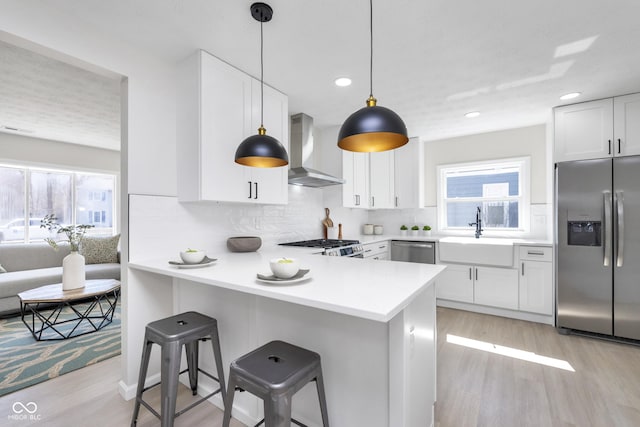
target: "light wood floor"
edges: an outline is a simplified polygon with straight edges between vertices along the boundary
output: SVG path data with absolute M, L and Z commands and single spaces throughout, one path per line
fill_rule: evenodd
M 640 426 L 640 347 L 614 343 L 574 335 L 566 336 L 558 334 L 554 328 L 539 324 L 442 308 L 438 308 L 438 370 L 436 416 L 436 427 L 491 426 L 517 426 L 636 427 Z M 446 342 L 448 334 L 526 351 L 566 361 L 574 368 L 573 372 Z
M 550 326 L 448 309 L 438 308 L 438 401 L 436 405 L 436 427 L 490 426 L 495 427 L 541 427 L 545 426 L 582 427 L 640 427 L 640 348 L 576 336 L 561 336 Z M 0 425 L 21 426 L 73 427 L 80 426 L 100 427 L 129 426 L 133 402 L 122 400 L 117 391 L 120 369 L 120 356 L 0 398 Z M 566 361 L 574 368 L 572 372 L 446 342 L 448 334 L 516 349 Z M 212 405 L 204 403 L 176 419 L 176 427 L 220 426 L 222 413 Z M 40 421 L 10 420 L 14 402 L 36 402 Z M 159 426 L 159 422 L 143 407 L 137 425 L 141 427 Z M 158 397 L 159 387 L 145 395 L 155 407 L 159 407 Z M 186 387 L 181 387 L 178 406 L 192 399 Z M 232 422 L 232 426 L 241 427 L 242 423 Z
M 120 374 L 121 357 L 119 356 L 13 393 L 0 398 L 0 426 L 93 427 L 117 427 L 130 425 L 134 401 L 126 401 L 121 398 L 117 390 Z M 204 402 L 176 419 L 174 427 L 222 426 L 222 411 L 208 402 Z M 15 402 L 27 403 L 34 402 L 37 406 L 37 412 L 33 415 L 39 415 L 41 419 L 34 421 L 8 419 L 8 416 L 14 414 L 12 407 Z M 146 408 L 141 407 L 137 427 L 158 427 L 161 423 Z M 187 387 L 181 385 L 178 396 L 178 408 L 182 408 L 196 400 Z M 144 393 L 144 398 L 155 408 L 160 408 L 160 387 L 156 387 Z M 230 427 L 245 427 L 233 419 Z

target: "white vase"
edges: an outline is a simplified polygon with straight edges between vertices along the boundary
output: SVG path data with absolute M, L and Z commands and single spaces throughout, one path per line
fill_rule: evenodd
M 419 230 L 410 230 L 410 235 L 414 237 L 417 237 L 419 233 Z
M 63 259 L 63 279 L 62 277 L 63 290 L 69 290 L 85 287 L 85 257 L 76 251 L 73 251 Z

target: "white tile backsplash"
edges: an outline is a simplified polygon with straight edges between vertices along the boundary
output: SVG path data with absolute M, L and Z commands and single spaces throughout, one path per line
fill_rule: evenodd
M 201 248 L 212 254 L 226 250 L 226 238 L 233 236 L 260 236 L 265 244 L 273 244 L 282 242 L 321 238 L 323 234 L 322 220 L 325 216 L 324 207 L 331 208 L 331 217 L 336 227 L 342 222 L 345 239 L 358 237 L 360 225 L 366 221 L 367 211 L 354 212 L 341 207 L 341 190 L 339 186 L 327 190 L 295 186 L 289 186 L 289 203 L 285 205 L 250 205 L 216 202 L 190 203 L 179 203 L 176 197 L 140 195 L 130 195 L 129 208 L 130 260 L 176 256 L 181 248 L 192 247 Z
M 367 223 L 383 225 L 385 235 L 397 235 L 401 225 L 429 225 L 437 231 L 437 207 L 426 207 L 421 209 L 383 210 L 367 210 L 342 207 L 342 186 L 333 186 L 322 189 L 294 186 L 289 186 L 289 203 L 285 205 L 249 205 L 217 202 L 201 203 L 179 203 L 176 197 L 164 196 L 130 195 L 129 229 L 130 260 L 163 257 L 176 257 L 181 248 L 194 247 L 206 250 L 211 255 L 225 250 L 227 237 L 257 235 L 263 239 L 263 244 L 274 244 L 284 242 L 320 238 L 323 234 L 322 220 L 325 216 L 324 207 L 330 208 L 332 219 L 336 228 L 340 222 L 343 226 L 343 239 L 358 239 L 362 231 L 362 226 Z M 551 204 L 531 205 L 531 231 L 527 238 L 542 239 L 551 239 L 553 218 Z M 329 237 L 338 235 L 336 229 Z

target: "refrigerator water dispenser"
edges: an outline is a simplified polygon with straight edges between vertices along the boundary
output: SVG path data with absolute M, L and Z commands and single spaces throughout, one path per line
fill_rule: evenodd
M 601 221 L 568 221 L 568 245 L 573 246 L 602 246 L 601 231 Z

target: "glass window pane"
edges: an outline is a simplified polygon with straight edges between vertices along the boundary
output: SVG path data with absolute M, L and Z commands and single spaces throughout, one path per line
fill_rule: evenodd
M 469 227 L 469 223 L 475 222 L 476 212 L 478 204 L 477 202 L 447 202 L 447 223 L 448 227 Z
M 450 201 L 446 203 L 447 209 L 447 227 L 469 227 L 469 223 L 475 223 L 477 207 L 480 206 L 482 214 L 481 216 L 483 228 L 518 228 L 518 215 L 519 203 L 515 201 L 468 202 L 460 202 Z
M 37 241 L 51 236 L 51 232 L 44 228 L 40 228 L 39 222 L 46 214 L 54 214 L 60 224 L 72 224 L 72 208 L 71 173 L 38 170 L 30 172 L 29 213 L 29 217 L 39 224 L 36 226 L 30 226 L 27 237 L 29 241 Z
M 100 175 L 78 174 L 76 177 L 76 224 L 91 224 L 96 226 L 88 231 L 88 234 L 113 235 L 113 193 L 115 186 L 115 178 L 112 176 Z
M 21 169 L 4 167 L 0 167 L 0 242 L 9 242 L 24 241 L 25 196 L 25 171 Z
M 519 172 L 498 173 L 488 174 L 485 171 L 469 172 L 462 175 L 453 173 L 449 173 L 446 178 L 447 198 L 468 197 L 497 197 L 490 191 L 498 188 L 502 188 L 502 193 L 506 190 L 509 194 L 501 194 L 501 196 L 519 196 Z

